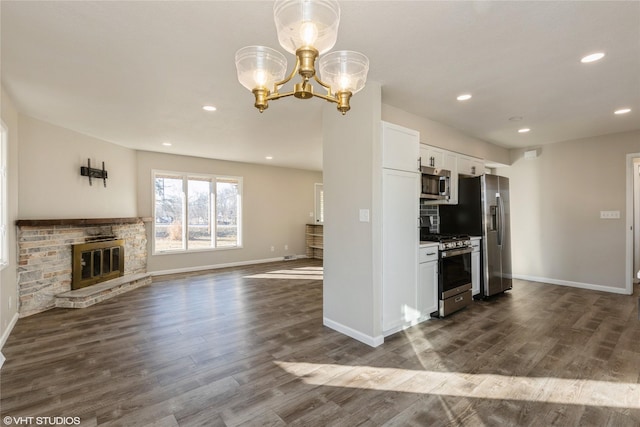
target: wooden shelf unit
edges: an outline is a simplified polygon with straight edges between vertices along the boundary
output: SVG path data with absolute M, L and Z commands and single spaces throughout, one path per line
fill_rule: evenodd
M 306 236 L 306 254 L 308 258 L 323 259 L 323 224 L 306 224 L 306 228 L 305 232 Z

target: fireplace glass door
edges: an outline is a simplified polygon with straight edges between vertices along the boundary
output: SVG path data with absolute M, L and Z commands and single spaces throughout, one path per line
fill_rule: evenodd
M 78 289 L 123 275 L 124 271 L 124 244 L 123 240 L 112 240 L 108 241 L 95 242 L 73 245 L 73 264 L 72 289 Z

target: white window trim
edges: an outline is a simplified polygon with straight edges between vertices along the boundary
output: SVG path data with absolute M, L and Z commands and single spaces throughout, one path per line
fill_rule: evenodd
M 0 201 L 1 205 L 0 210 L 0 245 L 2 245 L 0 259 L 0 271 L 9 265 L 9 259 L 8 242 L 9 238 L 8 233 L 8 205 L 7 207 L 8 198 L 7 167 L 8 163 L 7 159 L 8 149 L 8 129 L 5 123 L 0 120 L 0 126 L 1 128 L 0 135 Z
M 152 225 L 151 240 L 152 238 L 152 256 L 170 255 L 230 250 L 243 249 L 243 243 L 242 228 L 243 220 L 243 213 L 242 206 L 244 202 L 243 187 L 243 177 L 231 175 L 219 174 L 209 174 L 182 172 L 155 169 L 151 169 L 151 183 Z M 182 227 L 183 239 L 185 243 L 185 248 L 159 251 L 155 247 L 156 224 L 155 201 L 155 176 L 163 174 L 181 176 L 183 180 L 183 190 L 182 197 L 183 217 L 182 222 L 186 225 L 187 211 L 187 183 L 189 178 L 203 178 L 210 179 L 212 183 L 217 179 L 230 179 L 238 181 L 239 193 L 242 201 L 238 207 L 238 224 L 237 237 L 238 245 L 229 247 L 220 247 L 189 249 L 186 234 L 188 231 L 188 227 Z M 212 236 L 214 239 L 217 231 L 217 222 L 212 215 Z M 212 205 L 216 206 L 215 194 L 212 187 Z

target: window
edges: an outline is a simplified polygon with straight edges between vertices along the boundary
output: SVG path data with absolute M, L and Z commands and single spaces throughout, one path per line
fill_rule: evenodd
M 7 196 L 7 158 L 8 132 L 4 123 L 0 121 L 0 269 L 8 265 L 8 230 L 7 223 L 8 219 Z
M 154 171 L 153 175 L 154 187 L 154 253 L 206 250 L 241 247 L 241 217 L 242 179 L 238 177 L 190 174 Z

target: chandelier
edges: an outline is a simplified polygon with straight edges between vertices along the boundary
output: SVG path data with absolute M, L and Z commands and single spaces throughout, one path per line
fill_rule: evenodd
M 364 87 L 369 67 L 369 60 L 364 54 L 351 51 L 337 51 L 329 53 L 318 60 L 320 78 L 316 72 L 315 63 L 319 56 L 329 51 L 336 43 L 340 14 L 338 2 L 334 0 L 276 0 L 274 4 L 274 17 L 279 43 L 287 51 L 296 55 L 296 65 L 290 74 L 285 78 L 287 63 L 285 56 L 272 48 L 261 46 L 249 46 L 236 51 L 235 60 L 239 82 L 255 95 L 255 106 L 261 113 L 268 108 L 269 101 L 293 95 L 300 99 L 321 98 L 337 104 L 337 109 L 344 115 L 350 108 L 350 97 Z M 281 87 L 293 79 L 297 73 L 302 79 L 288 92 L 280 92 Z M 327 92 L 316 93 L 310 79 L 314 80 Z

